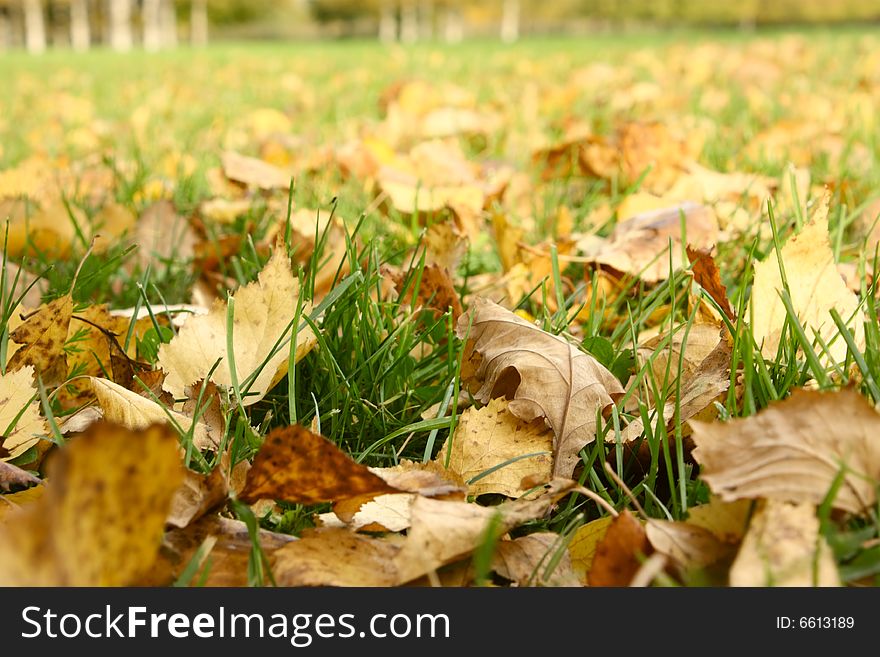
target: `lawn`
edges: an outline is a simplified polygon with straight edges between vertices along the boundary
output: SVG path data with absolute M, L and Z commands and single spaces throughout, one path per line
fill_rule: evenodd
M 873 274 L 878 241 L 880 63 L 877 37 L 865 29 L 793 33 L 682 32 L 528 40 L 509 47 L 486 41 L 389 49 L 369 42 L 222 45 L 161 53 L 2 54 L 0 74 L 0 219 L 7 221 L 0 322 L 4 436 L 0 441 L 0 524 L 22 518 L 0 541 L 0 581 L 15 583 L 401 584 L 406 583 L 531 585 L 876 584 L 880 575 L 877 490 L 880 479 L 880 345 Z M 115 537 L 123 515 L 153 518 L 155 531 L 116 546 L 84 581 L 75 579 L 60 555 L 36 567 L 22 546 L 51 517 L 83 516 Z M 134 491 L 117 513 L 58 492 L 73 481 L 103 497 Z M 113 442 L 157 420 L 173 437 L 175 458 L 162 460 L 163 437 Z M 342 568 L 338 543 L 347 543 L 372 576 L 354 575 Z M 89 554 L 95 540 L 79 534 L 71 540 Z M 137 466 L 155 462 L 168 481 Z

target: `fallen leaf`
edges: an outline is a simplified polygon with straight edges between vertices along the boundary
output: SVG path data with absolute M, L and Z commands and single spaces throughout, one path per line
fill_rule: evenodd
M 276 189 L 285 190 L 289 189 L 291 176 L 279 168 L 262 160 L 246 156 L 230 151 L 225 151 L 222 156 L 222 166 L 224 175 L 230 180 L 248 187 L 252 187 L 262 190 L 271 190 Z
M 41 480 L 29 472 L 22 469 L 10 463 L 0 461 L 0 491 L 8 492 L 14 487 L 26 487 L 32 485 L 39 484 Z
M 625 509 L 620 515 L 613 519 L 597 545 L 587 576 L 588 585 L 596 587 L 607 586 L 628 586 L 639 569 L 642 562 L 641 558 L 650 554 L 650 545 L 641 522 Z
M 880 426 L 880 415 L 867 400 L 852 388 L 831 392 L 797 390 L 786 400 L 775 402 L 753 416 L 724 422 L 691 422 L 696 448 L 692 455 L 700 465 L 702 479 L 724 500 L 767 498 L 779 501 L 821 503 L 841 471 L 846 472 L 839 490 L 832 501 L 833 507 L 853 513 L 864 513 L 877 502 L 877 482 L 880 478 L 880 446 L 876 439 Z
M 563 550 L 562 556 L 557 559 L 555 553 L 559 548 L 559 535 L 552 532 L 542 532 L 532 534 L 509 541 L 499 541 L 490 566 L 496 573 L 520 586 L 576 587 L 581 585 L 573 571 L 570 557 L 567 551 Z
M 108 423 L 93 426 L 61 450 L 50 466 L 46 493 L 37 502 L 18 511 L 13 524 L 0 534 L 0 584 L 7 586 L 119 586 L 132 584 L 152 566 L 158 551 L 169 503 L 181 476 L 176 435 L 170 428 L 159 426 L 136 432 Z
M 198 548 L 207 540 L 210 549 L 203 563 L 191 580 L 191 586 L 204 581 L 203 586 L 216 587 L 244 587 L 249 585 L 248 577 L 249 563 L 253 546 L 248 530 L 244 522 L 212 515 L 204 517 L 182 529 L 173 529 L 165 534 L 158 560 L 151 571 L 139 581 L 138 585 L 168 585 L 176 580 L 191 561 Z M 260 547 L 264 554 L 271 559 L 273 553 L 285 545 L 297 541 L 296 537 L 260 529 L 257 534 Z
M 706 529 L 716 536 L 721 541 L 732 544 L 739 544 L 747 530 L 753 502 L 747 499 L 730 502 L 726 502 L 716 495 L 712 495 L 708 503 L 689 508 L 688 513 L 688 523 Z
M 144 429 L 153 424 L 166 424 L 174 421 L 184 432 L 189 432 L 193 424 L 192 418 L 171 409 L 164 407 L 160 404 L 110 381 L 106 379 L 92 377 L 90 380 L 104 419 L 116 423 L 133 430 Z M 197 422 L 192 432 L 193 445 L 200 450 L 216 448 L 219 442 L 210 436 L 207 428 L 203 422 Z
M 291 271 L 290 263 L 282 248 L 277 248 L 257 280 L 235 292 L 232 345 L 235 359 L 236 378 L 240 386 L 252 378 L 248 394 L 243 396 L 242 403 L 247 406 L 258 402 L 286 371 L 290 351 L 282 342 L 291 330 L 295 316 L 299 286 Z M 232 378 L 227 350 L 227 304 L 218 300 L 207 315 L 191 316 L 170 342 L 160 346 L 157 363 L 168 373 L 162 388 L 178 398 L 185 397 L 185 388 L 205 379 L 218 361 L 210 380 L 219 385 L 232 387 Z M 307 327 L 296 335 L 296 361 L 305 356 L 317 342 L 312 331 Z M 303 313 L 310 312 L 309 304 L 304 304 Z
M 809 503 L 792 504 L 780 501 L 768 500 L 757 511 L 753 517 L 739 552 L 730 570 L 730 586 L 802 586 L 834 587 L 842 585 L 831 550 L 819 533 L 819 522 L 815 513 L 815 507 Z
M 69 293 L 41 307 L 23 321 L 9 336 L 10 340 L 21 345 L 12 356 L 7 365 L 7 369 L 13 372 L 25 366 L 33 366 L 47 387 L 58 385 L 67 377 L 67 362 L 64 348 L 73 309 L 73 302 Z
M 687 254 L 691 264 L 691 269 L 694 279 L 718 305 L 724 313 L 733 323 L 737 319 L 729 301 L 726 288 L 720 280 L 720 272 L 709 249 L 697 249 L 687 245 Z
M 487 404 L 491 398 L 506 397 L 509 401 L 508 410 L 515 416 L 527 422 L 543 417 L 554 431 L 552 475 L 570 476 L 579 460 L 578 451 L 595 439 L 597 414 L 604 412 L 624 392 L 618 380 L 593 357 L 579 350 L 560 337 L 551 335 L 491 301 L 476 297 L 469 312 L 458 319 L 457 336 L 467 339 L 462 368 L 462 379 L 480 402 Z
M 186 527 L 209 511 L 223 503 L 226 499 L 229 491 L 229 484 L 221 465 L 216 467 L 207 475 L 197 473 L 187 469 L 184 473 L 183 481 L 172 497 L 166 523 L 174 527 L 181 528 Z
M 646 524 L 645 529 L 646 535 L 653 549 L 670 557 L 685 569 L 701 569 L 719 561 L 733 552 L 731 546 L 723 542 L 713 533 L 707 529 L 687 522 L 677 522 L 651 519 Z
M 19 511 L 24 508 L 34 504 L 41 499 L 45 492 L 46 486 L 33 486 L 21 491 L 0 496 L 0 528 L 11 519 L 17 520 Z
M 595 263 L 638 278 L 648 283 L 655 283 L 668 279 L 672 271 L 680 270 L 686 263 L 682 255 L 684 238 L 688 244 L 701 248 L 711 247 L 718 240 L 718 224 L 714 213 L 710 208 L 691 202 L 686 202 L 673 207 L 639 214 L 617 224 L 608 240 L 595 255 L 588 254 Z
M 831 309 L 835 309 L 851 331 L 857 347 L 864 348 L 864 315 L 856 295 L 847 288 L 836 267 L 828 231 L 828 198 L 800 232 L 789 239 L 778 254 L 774 251 L 764 261 L 755 263 L 753 284 L 749 307 L 753 335 L 765 358 L 771 360 L 776 358 L 788 314 L 779 293 L 785 288 L 779 262 L 783 265 L 793 308 L 808 337 L 812 341 L 816 332 L 828 346 L 827 355 L 821 347 L 815 347 L 821 363 L 844 362 L 848 350 L 830 314 Z
M 482 542 L 487 527 L 496 519 L 496 526 L 499 537 L 521 523 L 544 516 L 563 495 L 579 490 L 579 486 L 568 479 L 556 479 L 545 485 L 541 495 L 533 499 L 510 500 L 494 507 L 485 507 L 470 503 L 440 500 L 417 496 L 413 501 L 411 511 L 411 525 L 405 542 L 395 557 L 400 583 L 407 582 L 471 553 Z
M 0 462 L 18 457 L 38 443 L 41 436 L 45 436 L 49 433 L 48 425 L 39 412 L 40 404 L 34 384 L 34 367 L 29 365 L 14 371 L 8 371 L 0 377 L 0 430 L 3 434 L 0 438 Z
M 572 567 L 580 583 L 586 586 L 588 574 L 591 568 L 596 552 L 599 543 L 605 535 L 614 518 L 609 515 L 592 521 L 579 528 L 573 535 L 568 547 L 568 551 L 571 559 Z
M 346 529 L 328 528 L 304 532 L 301 539 L 290 543 L 275 552 L 272 561 L 272 569 L 276 582 L 282 586 L 393 586 L 400 583 L 400 578 L 394 561 L 404 540 L 399 535 L 381 539 L 354 533 Z
M 143 271 L 150 264 L 155 266 L 163 262 L 184 262 L 193 257 L 196 237 L 191 225 L 185 218 L 179 215 L 173 203 L 168 200 L 160 200 L 147 207 L 143 212 L 137 222 L 134 233 L 134 239 L 138 247 L 136 260 Z
M 479 477 L 467 486 L 468 495 L 478 496 L 485 493 L 498 493 L 511 497 L 517 497 L 527 492 L 527 488 L 521 487 L 524 477 L 532 477 L 543 483 L 551 478 L 552 433 L 542 420 L 526 422 L 516 417 L 508 410 L 509 402 L 503 399 L 491 399 L 487 405 L 479 409 L 469 408 L 460 415 L 453 436 L 445 441 L 435 462 L 445 466 L 448 457 L 448 467 L 467 482 Z M 513 461 L 488 474 L 486 472 L 509 461 Z
M 241 500 L 251 503 L 261 499 L 276 499 L 294 503 L 311 504 L 400 492 L 366 467 L 355 462 L 327 439 L 298 425 L 275 429 L 267 436 L 248 473 L 245 487 L 239 496 Z

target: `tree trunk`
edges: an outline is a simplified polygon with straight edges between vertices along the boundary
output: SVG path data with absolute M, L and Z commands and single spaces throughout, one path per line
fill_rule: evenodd
M 383 0 L 380 5 L 379 28 L 379 40 L 383 43 L 394 43 L 397 39 L 397 18 L 395 14 L 393 3 L 389 0 Z
M 463 23 L 461 15 L 457 7 L 448 7 L 445 13 L 443 34 L 445 42 L 452 44 L 459 43 L 463 40 Z
M 25 42 L 27 50 L 32 53 L 40 53 L 46 50 L 46 32 L 42 5 L 40 0 L 24 0 L 24 8 Z
M 145 49 L 149 51 L 155 51 L 159 50 L 162 44 L 161 31 L 161 0 L 143 0 L 142 12 L 143 34 L 143 44 Z
M 429 40 L 433 39 L 434 33 L 434 9 L 433 0 L 420 0 L 418 7 L 419 37 L 423 40 Z
M 501 30 L 500 36 L 503 42 L 508 43 L 512 43 L 518 40 L 520 33 L 520 11 L 521 9 L 519 0 L 504 0 L 502 7 Z
M 71 47 L 76 51 L 84 51 L 89 49 L 91 41 L 89 17 L 88 14 L 88 0 L 71 0 L 70 11 L 70 31 Z
M 419 32 L 418 17 L 416 6 L 414 0 L 404 0 L 401 5 L 401 15 L 400 40 L 404 43 L 412 44 L 418 41 Z
M 164 47 L 172 48 L 177 46 L 178 41 L 177 28 L 177 19 L 174 0 L 161 0 L 160 9 L 161 42 Z
M 0 52 L 7 50 L 11 47 L 11 38 L 12 34 L 11 29 L 11 24 L 7 8 L 3 7 L 0 7 Z
M 133 44 L 133 38 L 131 22 L 132 14 L 132 4 L 131 0 L 109 0 L 108 12 L 109 30 L 109 43 L 111 48 L 117 51 L 126 51 L 130 50 Z
M 203 46 L 207 45 L 208 39 L 208 27 L 207 0 L 192 0 L 190 22 L 190 33 L 191 43 L 195 46 Z

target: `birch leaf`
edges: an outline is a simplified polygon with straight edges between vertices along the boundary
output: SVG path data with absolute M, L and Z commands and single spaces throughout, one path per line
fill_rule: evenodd
M 511 497 L 517 497 L 527 492 L 530 487 L 522 486 L 523 478 L 541 482 L 548 481 L 551 477 L 552 434 L 541 419 L 528 423 L 513 415 L 508 409 L 509 403 L 503 399 L 491 399 L 489 404 L 479 409 L 470 408 L 461 413 L 453 437 L 447 440 L 436 459 L 439 464 L 445 464 L 449 457 L 449 468 L 466 481 L 474 480 L 468 484 L 468 494 L 476 496 L 487 493 L 498 493 Z M 486 472 L 498 466 L 503 466 L 487 475 Z
M 828 232 L 828 208 L 826 199 L 824 204 L 798 234 L 792 237 L 782 246 L 779 256 L 774 251 L 763 261 L 755 264 L 753 285 L 750 306 L 751 328 L 765 358 L 772 359 L 776 357 L 787 312 L 779 293 L 784 287 L 779 262 L 780 257 L 783 264 L 793 308 L 808 337 L 812 340 L 816 331 L 830 348 L 827 357 L 819 346 L 815 348 L 822 362 L 828 362 L 828 356 L 836 362 L 844 362 L 848 346 L 838 335 L 838 330 L 830 314 L 834 308 L 852 332 L 855 342 L 860 348 L 864 346 L 864 316 L 855 294 L 847 288 L 837 269 Z
M 289 355 L 287 347 L 275 348 L 289 333 L 295 315 L 299 285 L 292 273 L 290 263 L 282 248 L 278 248 L 256 280 L 235 292 L 232 344 L 238 383 L 242 386 L 249 378 L 254 377 L 248 394 L 243 397 L 243 405 L 251 405 L 263 398 L 268 391 L 285 373 Z M 231 388 L 232 379 L 227 350 L 227 304 L 218 299 L 208 314 L 190 317 L 170 343 L 161 345 L 158 354 L 159 365 L 168 373 L 162 388 L 177 398 L 184 398 L 186 387 L 206 378 L 219 359 L 220 363 L 211 376 L 211 382 Z M 316 343 L 313 333 L 307 327 L 297 335 L 296 360 L 303 358 Z M 310 310 L 307 303 L 303 308 L 304 314 Z
M 730 572 L 730 586 L 840 586 L 840 580 L 830 547 L 819 535 L 819 525 L 814 506 L 808 503 L 792 504 L 784 502 L 768 500 L 755 514 Z
M 0 460 L 7 460 L 17 457 L 38 443 L 41 437 L 48 433 L 48 426 L 39 412 L 39 404 L 34 383 L 34 368 L 30 365 L 14 371 L 7 370 L 6 375 L 0 375 L 0 433 L 0 446 L 4 451 L 0 451 Z

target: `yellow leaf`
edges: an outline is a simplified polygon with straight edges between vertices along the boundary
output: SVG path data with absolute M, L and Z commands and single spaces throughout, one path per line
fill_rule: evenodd
M 592 521 L 581 527 L 574 534 L 569 544 L 568 549 L 574 571 L 581 583 L 586 584 L 588 575 L 599 543 L 605 535 L 613 520 L 612 516 L 607 516 Z
M 827 355 L 818 345 L 815 349 L 822 363 L 827 363 L 831 360 L 842 364 L 847 354 L 847 344 L 838 334 L 838 330 L 830 314 L 834 308 L 851 331 L 856 343 L 860 348 L 864 347 L 864 314 L 854 293 L 847 288 L 836 267 L 828 232 L 828 210 L 826 198 L 814 217 L 800 231 L 783 245 L 779 257 L 774 250 L 764 261 L 755 264 L 751 299 L 746 317 L 751 317 L 751 328 L 765 358 L 773 360 L 777 354 L 787 313 L 779 293 L 784 289 L 778 258 L 782 260 L 793 308 L 808 337 L 812 342 L 816 332 L 829 347 Z
M 814 506 L 808 503 L 797 504 L 768 500 L 756 513 L 752 520 L 739 552 L 730 570 L 730 586 L 799 586 L 803 587 L 820 586 L 827 587 L 840 586 L 840 580 L 830 547 L 819 534 L 819 525 Z
M 523 479 L 528 478 L 539 483 L 546 482 L 551 478 L 552 460 L 552 434 L 542 419 L 529 423 L 518 418 L 509 411 L 507 401 L 503 399 L 493 399 L 481 409 L 470 408 L 464 411 L 460 417 L 453 437 L 446 441 L 436 460 L 440 465 L 446 465 L 449 452 L 449 468 L 464 480 L 468 481 L 505 462 L 531 454 L 528 458 L 520 458 L 469 484 L 467 494 L 476 496 L 486 493 L 498 493 L 511 497 L 517 497 L 527 492 L 534 484 L 522 485 Z
M 15 371 L 7 371 L 5 375 L 0 375 L 0 432 L 2 436 L 0 444 L 9 454 L 0 460 L 8 460 L 19 456 L 38 443 L 41 437 L 48 433 L 48 426 L 39 412 L 40 405 L 34 384 L 34 366 L 27 366 Z
M 51 463 L 47 490 L 40 500 L 17 511 L 9 520 L 10 524 L 0 535 L 0 586 L 121 586 L 133 583 L 152 566 L 158 552 L 169 503 L 182 475 L 176 435 L 169 427 L 154 426 L 144 431 L 133 432 L 115 425 L 100 422 L 62 449 Z
M 233 347 L 238 384 L 242 385 L 252 376 L 252 383 L 242 401 L 246 406 L 258 402 L 286 371 L 289 352 L 287 345 L 277 349 L 289 335 L 295 315 L 299 287 L 283 248 L 278 248 L 256 280 L 240 289 L 234 294 Z M 157 363 L 168 373 L 162 388 L 177 398 L 184 398 L 186 387 L 206 378 L 216 362 L 220 361 L 210 378 L 215 384 L 232 387 L 232 379 L 227 350 L 227 304 L 218 300 L 207 315 L 190 317 L 169 344 L 161 345 Z M 296 337 L 296 360 L 303 358 L 316 344 L 314 333 L 306 327 Z M 303 314 L 310 312 L 310 304 L 303 304 Z
M 31 365 L 40 376 L 45 386 L 53 386 L 62 382 L 67 376 L 67 362 L 64 347 L 67 338 L 73 307 L 71 295 L 67 294 L 41 307 L 21 323 L 9 336 L 11 341 L 20 345 L 8 362 L 7 369 L 14 372 L 24 366 Z

